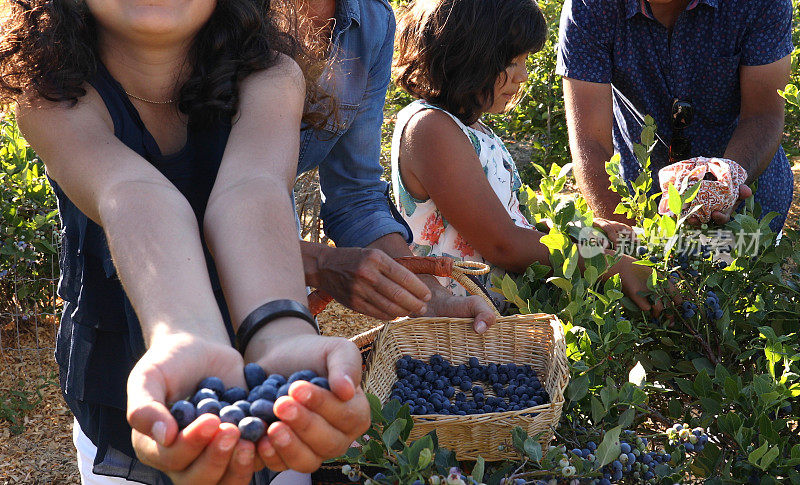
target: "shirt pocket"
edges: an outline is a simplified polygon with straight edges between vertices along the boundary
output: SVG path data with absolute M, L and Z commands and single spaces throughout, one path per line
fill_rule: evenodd
M 693 98 L 697 115 L 701 120 L 714 125 L 726 126 L 736 120 L 740 110 L 740 88 L 739 69 L 741 57 L 741 53 L 732 56 L 712 57 L 700 65 L 693 86 Z

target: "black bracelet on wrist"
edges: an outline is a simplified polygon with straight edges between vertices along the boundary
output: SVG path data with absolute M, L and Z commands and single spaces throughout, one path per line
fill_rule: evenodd
M 244 320 L 239 327 L 236 333 L 237 346 L 240 353 L 244 354 L 248 344 L 254 335 L 262 328 L 275 319 L 286 317 L 293 317 L 302 319 L 309 322 L 318 334 L 319 330 L 315 318 L 307 307 L 293 300 L 283 299 L 272 301 L 264 304 L 252 311 Z

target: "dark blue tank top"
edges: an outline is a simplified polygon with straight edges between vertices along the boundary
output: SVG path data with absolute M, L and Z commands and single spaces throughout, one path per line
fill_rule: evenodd
M 95 474 L 115 476 L 153 485 L 171 484 L 167 476 L 137 461 L 131 443 L 131 429 L 125 417 L 127 378 L 132 368 L 146 350 L 139 322 L 117 276 L 103 230 L 76 207 L 55 182 L 50 180 L 57 198 L 62 225 L 61 270 L 58 294 L 65 302 L 56 344 L 56 359 L 60 368 L 60 382 L 65 399 L 85 433 L 98 448 L 94 469 Z M 89 82 L 102 98 L 113 121 L 115 136 L 165 175 L 188 200 L 201 227 L 207 201 L 214 183 L 231 128 L 229 122 L 202 129 L 189 123 L 186 145 L 176 154 L 164 156 L 119 83 L 101 64 L 97 73 Z M 233 332 L 212 259 L 204 241 L 203 245 L 213 288 L 232 342 Z M 255 483 L 269 483 L 268 473 L 264 473 Z

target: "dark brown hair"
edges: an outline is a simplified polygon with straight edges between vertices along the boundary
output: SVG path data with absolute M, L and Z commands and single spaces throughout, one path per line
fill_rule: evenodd
M 395 62 L 396 83 L 411 94 L 443 108 L 468 125 L 474 123 L 483 111 L 494 102 L 494 84 L 516 56 L 540 50 L 546 41 L 547 29 L 545 19 L 534 0 L 418 0 L 403 10 L 400 16 L 397 41 L 398 51 Z
M 305 111 L 303 120 L 313 127 L 322 127 L 333 109 L 331 99 L 319 86 L 318 78 L 324 67 L 310 47 L 299 40 L 299 18 L 291 0 L 220 0 L 209 20 L 198 33 L 192 44 L 187 62 L 191 71 L 190 76 L 181 88 L 178 108 L 188 115 L 191 122 L 203 125 L 231 118 L 238 110 L 240 82 L 250 73 L 274 66 L 280 53 L 287 55 L 300 64 L 306 78 L 306 106 L 318 103 L 328 106 L 327 113 Z M 69 101 L 73 103 L 86 94 L 84 84 L 97 72 L 100 61 L 95 22 L 83 0 L 9 0 L 10 4 L 0 14 L 0 104 L 11 103 L 25 91 L 51 101 Z

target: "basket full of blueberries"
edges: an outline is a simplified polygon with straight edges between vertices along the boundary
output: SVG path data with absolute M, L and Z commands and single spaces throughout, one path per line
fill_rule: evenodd
M 458 460 L 473 460 L 480 456 L 487 460 L 503 460 L 514 456 L 510 430 L 518 425 L 545 445 L 553 438 L 552 430 L 560 418 L 569 372 L 561 322 L 550 314 L 503 316 L 485 333 L 480 335 L 471 330 L 471 320 L 451 318 L 419 318 L 388 323 L 377 339 L 367 369 L 364 386 L 366 392 L 373 394 L 383 403 L 394 399 L 407 406 L 415 423 L 409 440 L 417 439 L 436 429 L 440 445 L 454 451 Z

